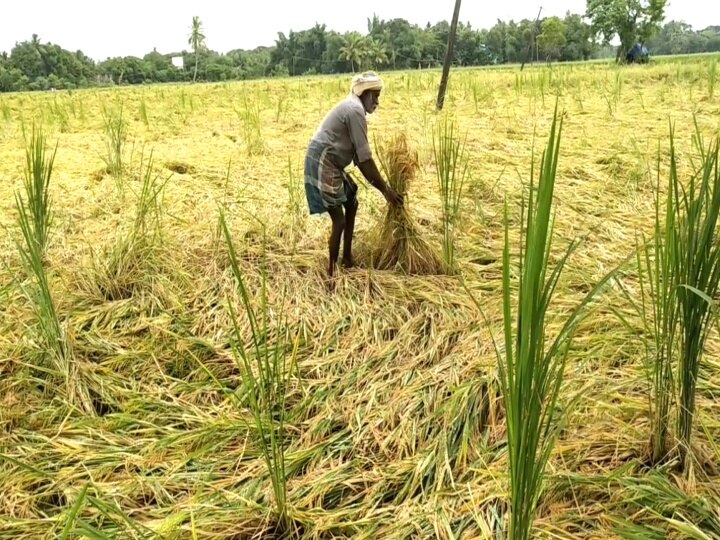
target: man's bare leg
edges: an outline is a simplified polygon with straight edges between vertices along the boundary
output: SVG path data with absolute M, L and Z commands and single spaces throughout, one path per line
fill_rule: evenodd
M 328 209 L 328 211 L 332 220 L 332 227 L 329 242 L 329 265 L 328 274 L 330 278 L 334 275 L 334 270 L 337 264 L 339 253 L 341 237 L 346 226 L 346 222 L 342 207 L 336 207 Z
M 352 253 L 352 246 L 356 216 L 358 205 L 357 198 L 353 198 L 345 204 L 345 221 L 343 249 L 343 257 L 342 261 L 344 267 L 349 268 L 354 267 L 354 259 Z

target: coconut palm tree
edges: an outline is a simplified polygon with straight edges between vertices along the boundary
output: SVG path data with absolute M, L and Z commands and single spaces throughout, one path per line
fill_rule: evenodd
M 368 41 L 368 46 L 367 51 L 369 60 L 375 68 L 379 67 L 380 65 L 388 63 L 388 56 L 386 47 L 384 43 L 378 39 L 370 38 Z
M 366 38 L 357 32 L 350 32 L 344 39 L 343 45 L 340 49 L 339 59 L 349 61 L 351 64 L 351 68 L 354 74 L 356 62 L 359 68 L 361 68 L 362 62 L 367 54 L 367 42 Z
M 205 45 L 206 36 L 202 32 L 202 24 L 198 16 L 193 16 L 192 22 L 191 33 L 188 40 L 188 44 L 192 47 L 195 55 L 195 66 L 193 78 L 194 83 L 196 79 L 198 66 L 198 53 Z

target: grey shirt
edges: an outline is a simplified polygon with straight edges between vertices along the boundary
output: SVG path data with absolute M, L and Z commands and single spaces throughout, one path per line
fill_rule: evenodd
M 329 111 L 312 138 L 316 142 L 329 146 L 328 155 L 335 164 L 342 169 L 349 165 L 353 160 L 357 163 L 365 161 L 371 158 L 371 151 L 368 140 L 366 114 L 361 101 L 356 95 L 352 94 L 339 103 Z

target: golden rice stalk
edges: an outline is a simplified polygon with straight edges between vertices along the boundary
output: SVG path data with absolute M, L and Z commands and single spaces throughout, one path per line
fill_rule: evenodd
M 408 210 L 407 199 L 408 188 L 414 179 L 419 167 L 417 152 L 411 149 L 404 133 L 392 136 L 386 144 L 380 145 L 377 153 L 385 176 L 390 186 L 405 198 L 405 204 L 400 208 L 389 205 L 384 219 L 377 233 L 371 255 L 373 266 L 378 269 L 399 269 L 410 274 L 428 275 L 446 273 L 446 268 L 442 260 L 432 247 L 421 238 L 412 220 Z

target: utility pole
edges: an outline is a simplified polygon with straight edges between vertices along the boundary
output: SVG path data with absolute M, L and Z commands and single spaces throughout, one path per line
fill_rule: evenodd
M 537 51 L 536 36 L 537 26 L 540 16 L 542 9 L 541 5 L 537 17 L 533 26 L 531 35 L 528 44 L 528 48 L 520 69 L 522 71 L 526 62 L 529 58 L 532 62 L 532 47 L 535 42 L 536 48 L 536 54 L 539 55 L 539 51 Z
M 448 38 L 448 43 L 438 95 L 436 107 L 437 111 L 442 111 L 449 74 L 450 65 L 452 61 L 456 33 L 459 15 L 461 0 L 456 0 Z

